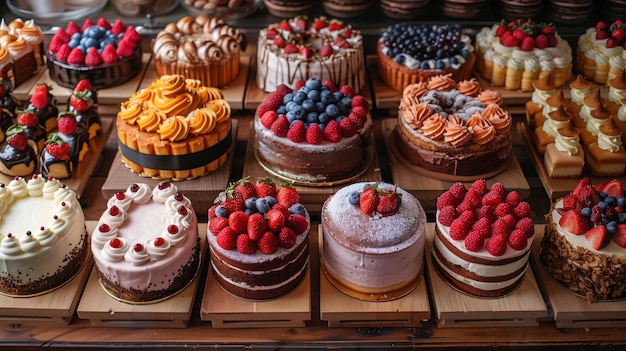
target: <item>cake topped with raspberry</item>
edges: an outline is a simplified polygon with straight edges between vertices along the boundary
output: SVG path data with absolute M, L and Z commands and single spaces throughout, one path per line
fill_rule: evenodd
M 602 85 L 619 75 L 624 66 L 623 55 L 626 48 L 626 25 L 622 19 L 617 19 L 611 22 L 598 21 L 594 27 L 589 27 L 578 39 L 577 48 L 576 69 L 586 78 L 594 82 Z
M 345 85 L 338 88 L 331 82 L 313 77 L 296 83 L 295 90 L 283 85 L 268 95 L 257 109 L 254 120 L 255 138 L 255 150 L 261 162 L 279 175 L 289 179 L 306 182 L 321 182 L 339 179 L 347 174 L 365 166 L 366 152 L 370 144 L 373 125 L 369 113 L 369 102 L 361 95 L 355 94 L 350 86 Z
M 463 183 L 457 182 L 448 190 L 442 193 L 437 199 L 436 234 L 433 243 L 432 255 L 439 272 L 446 282 L 457 289 L 470 295 L 484 297 L 501 297 L 512 293 L 524 278 L 531 246 L 535 233 L 531 206 L 515 191 L 507 191 L 502 184 L 497 182 L 488 187 L 484 179 L 475 180 L 467 189 Z
M 269 178 L 250 179 L 246 177 L 233 183 L 215 199 L 215 203 L 209 210 L 208 240 L 211 252 L 211 264 L 217 280 L 225 290 L 241 298 L 256 300 L 272 299 L 288 293 L 296 287 L 307 273 L 309 241 L 310 219 L 308 212 L 300 202 L 299 193 L 291 186 L 279 187 Z

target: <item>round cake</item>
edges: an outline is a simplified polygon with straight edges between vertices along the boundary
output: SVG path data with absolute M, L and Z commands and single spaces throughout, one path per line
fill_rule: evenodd
M 546 217 L 547 223 L 544 237 L 541 243 L 540 258 L 550 276 L 561 285 L 590 303 L 601 300 L 613 300 L 626 298 L 626 216 L 623 212 L 626 202 L 622 180 L 614 179 L 604 183 L 593 185 L 589 178 L 583 178 L 572 192 L 554 203 Z
M 0 208 L 1 212 L 0 229 L 0 263 L 3 267 L 0 273 L 0 293 L 12 296 L 29 296 L 41 294 L 59 287 L 72 279 L 85 264 L 89 256 L 88 239 L 83 211 L 75 193 L 56 179 L 47 179 L 35 173 L 29 181 L 17 176 L 6 185 L 0 183 Z
M 422 172 L 439 176 L 446 175 L 450 178 L 463 177 L 475 178 L 485 174 L 494 174 L 503 170 L 512 152 L 510 129 L 512 122 L 510 114 L 500 107 L 502 99 L 498 92 L 490 90 L 483 90 L 475 79 L 462 81 L 457 84 L 449 75 L 434 76 L 428 82 L 416 83 L 406 87 L 400 104 L 397 127 L 392 135 L 394 146 L 393 150 L 404 163 Z
M 309 258 L 309 242 L 310 220 L 309 214 L 300 202 L 298 191 L 291 187 L 277 188 L 270 178 L 260 178 L 255 181 L 245 178 L 232 184 L 215 199 L 215 204 L 209 211 L 208 239 L 210 250 L 211 265 L 217 281 L 224 290 L 240 298 L 252 300 L 265 300 L 277 298 L 289 293 L 297 287 L 306 275 Z
M 572 68 L 572 50 L 567 41 L 560 36 L 552 24 L 536 23 L 532 20 L 515 20 L 507 23 L 503 21 L 490 27 L 483 27 L 476 36 L 477 61 L 476 67 L 481 76 L 495 86 L 502 86 L 509 90 L 532 91 L 534 81 L 549 73 L 554 87 L 561 87 L 570 79 Z
M 624 55 L 624 45 L 626 41 L 626 24 L 621 20 L 616 20 L 611 23 L 607 23 L 603 21 L 598 22 L 595 27 L 591 27 L 586 30 L 584 34 L 580 35 L 577 44 L 576 69 L 583 74 L 584 77 L 596 83 L 603 85 L 609 80 L 617 76 L 626 65 L 626 59 Z
M 48 70 L 50 78 L 59 85 L 73 89 L 79 81 L 87 78 L 96 89 L 108 88 L 122 84 L 130 80 L 142 71 L 142 54 L 141 35 L 136 31 L 134 26 L 127 26 L 119 19 L 112 24 L 103 18 L 99 18 L 95 24 L 91 19 L 86 19 L 81 28 L 73 21 L 69 21 L 65 28 L 59 27 L 52 38 L 46 52 Z
M 397 91 L 401 91 L 408 85 L 429 80 L 432 76 L 448 74 L 456 81 L 468 79 L 473 68 L 475 59 L 470 37 L 463 33 L 461 25 L 421 25 L 395 24 L 389 26 L 377 42 L 377 54 L 380 77 L 387 85 Z
M 530 205 L 522 199 L 516 191 L 508 191 L 499 183 L 494 183 L 488 188 L 485 179 L 475 180 L 467 189 L 459 181 L 437 198 L 436 229 L 432 247 L 433 262 L 439 274 L 449 285 L 462 292 L 472 296 L 489 298 L 504 297 L 511 294 L 523 281 L 527 267 L 535 232 Z
M 189 285 L 196 275 L 200 264 L 200 249 L 196 215 L 189 199 L 179 192 L 174 184 L 167 182 L 161 182 L 153 189 L 142 183 L 132 184 L 123 192 L 117 193 L 110 197 L 105 210 L 92 234 L 91 249 L 100 283 L 107 293 L 117 299 L 131 303 L 143 303 L 158 302 L 179 292 Z
M 338 289 L 349 295 L 359 299 L 384 301 L 401 297 L 413 290 L 419 283 L 423 265 L 423 255 L 426 238 L 425 233 L 426 218 L 424 210 L 418 200 L 409 193 L 392 184 L 384 183 L 361 183 L 351 184 L 342 188 L 328 198 L 323 205 L 321 219 L 323 234 L 323 243 L 321 253 L 321 265 L 326 276 Z
M 192 179 L 205 175 L 217 169 L 225 163 L 232 144 L 231 115 L 230 105 L 223 98 L 222 92 L 216 88 L 202 86 L 199 80 L 188 79 L 179 75 L 163 75 L 146 88 L 132 94 L 130 99 L 122 103 L 116 119 L 118 142 L 124 164 L 132 171 L 146 177 L 177 180 Z
M 298 83 L 295 91 L 283 85 L 269 94 L 258 108 L 254 120 L 254 147 L 258 161 L 271 172 L 285 179 L 301 182 L 325 182 L 342 180 L 367 168 L 371 153 L 373 124 L 369 112 L 369 102 L 361 95 L 355 95 L 350 86 L 344 86 L 338 91 L 331 82 L 322 82 L 316 78 L 312 78 Z
M 256 79 L 258 87 L 267 92 L 275 91 L 279 85 L 284 84 L 293 89 L 297 81 L 315 77 L 323 81 L 329 80 L 337 86 L 350 85 L 358 94 L 365 86 L 365 70 L 363 46 L 363 38 L 360 32 L 338 20 L 321 17 L 310 20 L 305 16 L 299 16 L 273 24 L 260 31 L 258 38 Z
M 188 16 L 183 17 L 175 23 L 171 23 L 158 33 L 153 44 L 153 57 L 158 75 L 182 75 L 189 79 L 195 79 L 201 81 L 204 86 L 223 88 L 233 81 L 239 75 L 240 52 L 246 48 L 245 38 L 242 33 L 219 18 L 201 15 L 195 18 Z

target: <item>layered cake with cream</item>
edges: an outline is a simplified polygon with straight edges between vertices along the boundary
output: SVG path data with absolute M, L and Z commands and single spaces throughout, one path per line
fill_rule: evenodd
M 100 282 L 105 291 L 115 298 L 130 303 L 147 303 L 161 301 L 181 291 L 191 283 L 199 270 L 201 250 L 196 217 L 191 201 L 179 191 L 173 183 L 162 182 L 153 188 L 143 183 L 131 184 L 125 191 L 114 194 L 107 200 L 107 206 L 91 236 L 91 250 Z
M 401 297 L 413 290 L 419 283 L 423 267 L 423 256 L 426 238 L 425 232 L 426 218 L 422 205 L 414 196 L 392 184 L 384 183 L 368 183 L 360 182 L 343 187 L 325 201 L 322 209 L 321 220 L 323 235 L 323 243 L 321 251 L 321 263 L 324 274 L 340 290 L 353 297 L 369 300 L 386 300 Z
M 132 94 L 130 98 L 121 104 L 116 120 L 118 143 L 123 163 L 132 171 L 142 176 L 161 179 L 181 180 L 198 178 L 216 170 L 225 163 L 232 144 L 231 113 L 230 105 L 223 98 L 223 93 L 217 88 L 203 86 L 200 81 L 186 78 L 179 75 L 165 75 L 155 80 L 147 87 Z
M 441 277 L 452 287 L 471 296 L 491 298 L 504 297 L 511 294 L 523 281 L 528 265 L 528 261 L 535 232 L 531 206 L 515 191 L 508 191 L 499 183 L 494 183 L 489 187 L 484 179 L 475 180 L 467 189 L 460 181 L 456 183 L 437 198 L 436 227 L 432 248 L 433 263 Z
M 475 59 L 474 50 L 470 37 L 462 32 L 462 25 L 423 25 L 396 24 L 389 26 L 377 42 L 376 46 L 379 72 L 382 80 L 390 87 L 401 92 L 407 85 L 428 81 L 431 77 L 439 75 L 450 75 L 453 80 L 458 81 L 469 79 L 473 68 Z
M 540 259 L 550 275 L 561 285 L 590 303 L 595 301 L 623 299 L 626 295 L 626 217 L 623 212 L 626 205 L 623 183 L 617 178 L 604 183 L 592 184 L 589 178 L 583 178 L 572 192 L 552 204 L 550 211 L 546 216 L 547 222 L 545 234 L 541 243 Z
M 394 151 L 399 155 L 401 160 L 410 166 L 414 166 L 429 173 L 444 174 L 453 177 L 472 177 L 502 171 L 512 152 L 510 128 L 512 123 L 511 115 L 501 107 L 502 99 L 500 94 L 491 90 L 483 90 L 478 82 L 474 79 L 457 82 L 448 74 L 431 77 L 428 81 L 412 84 L 405 88 L 400 102 L 397 126 L 393 134 Z
M 7 24 L 3 18 L 0 22 L 0 70 L 4 73 L 6 78 L 11 80 L 16 87 L 34 75 L 38 66 L 44 64 L 43 55 L 44 35 L 40 27 L 35 24 L 34 20 L 24 20 L 17 18 L 11 21 Z
M 495 86 L 501 86 L 509 90 L 533 91 L 532 82 L 549 73 L 554 87 L 560 87 L 567 83 L 571 75 L 572 67 L 572 50 L 567 41 L 560 36 L 553 25 L 544 23 L 537 23 L 532 20 L 523 20 L 519 19 L 509 22 L 502 22 L 489 27 L 483 27 L 476 36 L 476 50 L 477 54 L 476 67 L 481 76 Z
M 271 25 L 260 31 L 258 38 L 256 77 L 258 87 L 267 92 L 271 92 L 275 90 L 282 84 L 294 89 L 297 81 L 315 77 L 323 81 L 329 81 L 339 87 L 343 85 L 350 85 L 358 94 L 365 86 L 365 71 L 363 41 L 362 33 L 339 20 L 320 17 L 309 19 L 305 16 L 298 16 Z
M 7 184 L 0 184 L 0 263 L 3 267 L 0 273 L 0 293 L 11 296 L 29 296 L 41 294 L 59 287 L 72 279 L 85 264 L 89 255 L 88 238 L 83 211 L 75 193 L 56 179 L 47 179 L 35 173 L 28 181 L 21 177 L 16 177 Z
M 241 52 L 246 48 L 246 37 L 236 29 L 217 17 L 209 17 L 200 15 L 195 18 L 188 16 L 181 17 L 177 22 L 166 25 L 164 29 L 157 34 L 152 47 L 156 71 L 159 76 L 166 75 L 182 75 L 189 79 L 195 79 L 201 81 L 204 86 L 223 88 L 233 81 L 238 76 Z
M 216 280 L 224 290 L 240 298 L 252 300 L 265 300 L 277 298 L 289 293 L 296 288 L 307 274 L 309 259 L 309 242 L 310 220 L 309 213 L 300 202 L 299 194 L 294 188 L 289 186 L 277 188 L 271 178 L 260 178 L 256 180 L 245 178 L 232 184 L 215 199 L 215 204 L 208 211 L 209 224 L 207 237 L 210 249 L 211 266 Z
M 609 80 L 617 76 L 625 67 L 624 44 L 626 41 L 626 25 L 620 20 L 616 20 L 610 23 L 602 21 L 597 22 L 595 26 L 587 29 L 583 34 L 579 36 L 577 45 L 576 68 L 587 79 L 596 83 L 603 85 Z
M 257 158 L 263 166 L 282 177 L 298 181 L 311 182 L 323 182 L 340 180 L 367 167 L 373 141 L 372 136 L 373 125 L 369 111 L 369 102 L 361 95 L 356 95 L 350 86 L 342 86 L 338 89 L 332 82 L 323 82 L 314 77 L 297 83 L 294 90 L 282 85 L 268 95 L 257 109 L 254 121 L 254 147 Z

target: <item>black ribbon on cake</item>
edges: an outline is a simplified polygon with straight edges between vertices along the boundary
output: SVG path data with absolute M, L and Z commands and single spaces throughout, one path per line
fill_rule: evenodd
M 118 144 L 123 155 L 130 161 L 138 165 L 146 168 L 168 170 L 185 170 L 192 169 L 204 166 L 216 160 L 228 151 L 232 143 L 232 127 L 226 137 L 213 146 L 202 151 L 180 155 L 162 155 L 146 154 L 132 149 L 118 141 Z

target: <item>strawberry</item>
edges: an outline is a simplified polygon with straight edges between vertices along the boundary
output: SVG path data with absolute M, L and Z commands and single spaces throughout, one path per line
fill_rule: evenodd
M 116 19 L 112 27 L 111 28 L 111 32 L 116 36 L 126 31 L 126 29 L 121 19 Z
M 479 235 L 478 233 L 472 232 L 465 237 L 464 242 L 464 247 L 468 250 L 473 252 L 477 252 L 481 250 L 483 248 L 484 244 L 484 238 Z
M 230 213 L 228 219 L 229 225 L 237 234 L 246 233 L 247 230 L 247 226 L 249 215 L 242 211 L 234 211 Z
M 94 89 L 92 85 L 88 79 L 83 79 L 79 81 L 75 87 L 74 90 L 75 94 L 77 92 L 91 91 L 93 94 Z
M 512 212 L 517 219 L 526 218 L 526 217 L 531 218 L 532 216 L 532 210 L 529 203 L 524 201 L 518 204 L 514 209 L 513 207 L 513 212 Z
M 262 178 L 258 178 L 255 183 L 255 186 L 258 198 L 263 198 L 269 196 L 276 197 L 276 187 L 273 181 L 268 177 L 264 177 Z
M 309 45 L 304 45 L 306 46 L 301 46 L 299 49 L 299 54 L 304 57 L 307 58 L 309 58 L 313 56 L 313 52 L 311 46 Z
M 103 61 L 103 60 L 98 51 L 96 47 L 93 47 L 89 48 L 84 60 L 85 61 L 85 65 L 90 66 L 96 66 L 100 65 Z
M 342 133 L 341 128 L 338 122 L 334 120 L 331 120 L 326 126 L 323 131 L 323 133 L 324 139 L 332 143 L 335 143 L 340 141 L 342 137 Z
M 326 27 L 328 23 L 326 19 L 322 18 L 318 18 L 313 25 L 313 29 L 318 32 L 322 29 Z
M 613 179 L 605 183 L 602 191 L 608 196 L 612 196 L 616 198 L 619 198 L 624 197 L 624 188 L 622 183 L 621 180 L 617 179 Z
M 287 227 L 284 227 L 279 231 L 278 236 L 278 242 L 281 247 L 289 249 L 295 245 L 297 239 L 297 235 L 296 234 L 291 228 Z
M 77 123 L 76 118 L 74 113 L 67 111 L 60 113 L 57 119 L 57 125 L 59 133 L 67 135 L 71 135 L 75 132 L 77 127 Z
M 368 110 L 369 112 L 369 102 L 364 96 L 360 95 L 356 95 L 354 96 L 351 103 L 352 108 L 352 112 L 357 106 L 362 108 L 365 112 L 366 115 Z
M 608 243 L 609 239 L 607 230 L 604 225 L 600 225 L 594 227 L 585 232 L 585 237 L 594 249 L 599 250 L 604 247 Z
M 504 33 L 509 31 L 509 30 L 508 26 L 504 25 L 505 24 L 501 24 L 496 28 L 495 35 L 499 37 L 503 35 Z
M 294 54 L 299 53 L 299 49 L 298 48 L 295 44 L 292 43 L 286 44 L 282 51 L 286 54 Z
M 69 159 L 71 150 L 70 144 L 64 142 L 54 133 L 48 134 L 48 138 L 45 144 L 45 148 L 46 152 L 57 159 L 65 161 Z
M 379 200 L 379 198 L 375 188 L 373 187 L 369 187 L 361 192 L 359 200 L 359 206 L 362 213 L 367 215 L 371 215 L 376 210 Z
M 213 234 L 213 235 L 217 235 L 221 230 L 229 226 L 228 221 L 228 219 L 224 217 L 214 216 L 216 217 L 211 218 L 209 222 L 209 232 Z
M 73 93 L 70 97 L 69 102 L 72 107 L 78 112 L 83 112 L 88 110 L 92 106 L 93 102 L 92 97 L 91 99 L 92 94 L 90 90 L 86 90 L 82 92 Z
M 399 196 L 395 190 L 391 191 L 383 191 L 379 193 L 379 200 L 376 209 L 377 212 L 381 213 L 385 213 L 390 212 L 396 209 L 398 205 L 398 198 Z
M 508 35 L 510 36 L 505 36 L 501 37 L 501 44 L 507 47 L 515 47 L 519 46 L 519 39 L 512 35 Z
M 318 124 L 314 123 L 311 123 L 307 129 L 306 134 L 306 139 L 307 143 L 314 145 L 317 145 L 322 143 L 324 139 L 324 136 L 322 131 Z
M 247 227 L 247 233 L 251 240 L 259 240 L 268 229 L 268 226 L 263 215 L 259 213 L 255 213 L 248 216 Z
M 556 47 L 558 43 L 557 37 L 553 35 L 549 36 L 548 37 L 548 47 Z
M 251 183 L 249 177 L 245 177 L 237 181 L 234 185 L 234 189 L 238 190 L 242 195 L 244 200 L 249 199 L 247 198 L 255 197 L 257 196 L 256 189 L 253 183 Z
M 562 215 L 559 221 L 559 224 L 563 229 L 576 235 L 584 234 L 591 226 L 591 222 L 585 217 L 584 217 L 574 210 L 569 210 Z
M 101 55 L 104 63 L 106 64 L 110 64 L 118 61 L 119 57 L 113 44 L 107 44 L 104 48 Z
M 336 31 L 340 30 L 344 28 L 343 24 L 337 21 L 333 21 L 329 24 L 328 29 L 330 31 Z
M 275 253 L 278 249 L 279 243 L 278 238 L 272 232 L 268 231 L 262 235 L 258 241 L 258 248 L 262 253 L 267 255 Z
M 292 229 L 296 234 L 300 234 L 305 232 L 309 227 L 309 224 L 305 217 L 301 215 L 297 214 L 290 214 L 287 219 L 286 224 L 286 226 Z
M 270 128 L 271 130 L 276 136 L 281 137 L 286 137 L 289 129 L 289 122 L 286 116 L 279 116 L 272 124 Z
M 549 41 L 548 36 L 544 34 L 541 34 L 535 38 L 535 46 L 540 49 L 544 49 L 548 47 L 549 43 Z
M 324 44 L 320 49 L 319 54 L 322 57 L 328 57 L 332 55 L 333 54 L 333 50 L 332 46 L 328 44 Z
M 271 208 L 266 214 L 267 219 L 268 227 L 272 232 L 277 233 L 285 226 L 287 217 L 284 212 L 275 208 Z
M 496 191 L 490 191 L 482 197 L 481 202 L 483 206 L 487 205 L 494 206 L 494 207 L 501 203 L 502 203 L 502 198 L 500 194 Z
M 301 16 L 297 16 L 295 20 L 295 25 L 298 30 L 303 32 L 306 31 L 306 30 L 308 26 L 308 17 L 305 15 L 299 15 Z
M 618 224 L 617 227 L 617 231 L 612 235 L 612 239 L 615 243 L 621 247 L 622 247 L 626 248 L 626 224 Z
M 621 41 L 625 39 L 626 37 L 626 31 L 622 28 L 615 28 L 611 33 L 611 37 L 617 40 L 617 41 Z
M 276 203 L 272 208 L 278 210 L 282 212 L 286 220 L 287 217 L 288 218 L 291 213 L 290 212 L 289 208 L 280 203 Z
M 334 93 L 334 92 L 338 91 L 337 87 L 335 85 L 332 81 L 328 80 L 324 80 L 322 84 L 328 88 L 329 88 L 330 91 Z
M 237 243 L 237 235 L 230 227 L 226 227 L 216 234 L 216 239 L 219 246 L 225 250 L 231 250 L 235 248 Z
M 578 200 L 580 201 L 583 206 L 588 207 L 598 203 L 600 199 L 598 192 L 593 187 L 592 185 L 585 185 L 587 186 L 583 186 L 580 190 L 578 194 Z
M 508 242 L 509 246 L 515 250 L 521 250 L 525 249 L 528 243 L 528 238 L 526 234 L 523 230 L 516 229 L 511 232 L 511 233 L 508 238 Z
M 44 109 L 48 104 L 48 96 L 47 92 L 43 91 L 36 91 L 31 97 L 31 105 L 37 109 Z
M 296 189 L 292 187 L 284 187 L 277 190 L 276 199 L 278 203 L 283 205 L 287 208 L 289 208 L 293 205 L 299 203 L 300 201 L 299 195 Z
M 596 31 L 597 31 L 608 28 L 608 26 L 606 22 L 602 21 L 598 21 L 595 27 Z
M 489 238 L 486 243 L 486 249 L 491 255 L 496 256 L 502 256 L 506 252 L 507 246 L 507 237 L 502 235 L 497 235 Z
M 350 98 L 353 98 L 355 95 L 354 90 L 348 85 L 343 85 L 342 87 L 341 85 L 340 91 L 346 96 Z
M 335 39 L 333 42 L 333 46 L 346 49 L 346 48 L 350 48 L 350 44 L 346 41 L 344 37 L 338 36 L 340 37 L 335 38 Z
M 608 38 L 605 44 L 605 47 L 610 49 L 611 48 L 617 47 L 620 46 L 618 41 L 616 39 L 612 38 Z
M 234 189 L 228 188 L 217 196 L 214 203 L 218 203 L 224 206 L 229 214 L 238 211 L 244 211 L 246 207 L 244 202 L 243 195 L 238 191 Z
M 513 30 L 512 35 L 517 38 L 520 42 L 524 40 L 525 38 L 529 37 L 527 33 L 522 29 L 521 28 L 517 28 Z
M 266 39 L 270 40 L 274 40 L 279 34 L 278 30 L 275 28 L 268 28 L 265 32 Z
M 306 128 L 304 122 L 298 120 L 292 124 L 287 133 L 287 138 L 292 141 L 296 143 L 304 142 L 306 139 Z
M 290 32 L 292 31 L 292 27 L 291 26 L 287 20 L 283 20 L 279 23 L 278 28 L 281 30 Z
M 39 119 L 36 113 L 31 109 L 27 109 L 22 111 L 18 111 L 17 122 L 21 125 L 25 127 L 32 127 L 30 128 L 37 126 L 39 123 Z
M 356 134 L 357 130 L 359 129 L 358 124 L 360 120 L 356 117 L 352 118 L 348 117 L 342 119 L 340 123 L 339 121 L 339 125 L 341 132 L 341 136 L 345 138 L 348 138 Z
M 587 177 L 583 177 L 579 182 L 572 192 L 572 194 L 576 195 L 577 196 L 579 195 L 580 191 L 584 186 L 591 185 L 591 181 L 590 178 Z
M 596 40 L 601 40 L 609 38 L 610 34 L 607 30 L 601 30 L 596 32 L 596 37 L 595 35 Z
M 18 150 L 25 150 L 28 145 L 28 136 L 21 125 L 11 125 L 6 132 L 6 142 L 12 147 Z
M 236 243 L 237 251 L 241 253 L 246 255 L 250 255 L 254 254 L 257 250 L 257 242 L 250 239 L 248 235 L 246 234 L 239 234 L 236 239 Z
M 535 39 L 529 36 L 527 37 L 526 37 L 521 41 L 520 46 L 521 50 L 526 51 L 532 51 L 535 47 Z
M 534 223 L 532 219 L 527 217 L 520 219 L 517 223 L 515 227 L 516 230 L 520 230 L 524 232 L 527 237 L 531 238 L 534 234 L 535 229 L 534 228 Z
M 273 45 L 274 45 L 279 48 L 284 48 L 286 44 L 284 37 L 282 35 L 278 34 L 273 40 Z
M 79 47 L 73 48 L 67 58 L 67 62 L 71 64 L 77 65 L 81 65 L 84 62 L 85 56 L 82 50 Z

